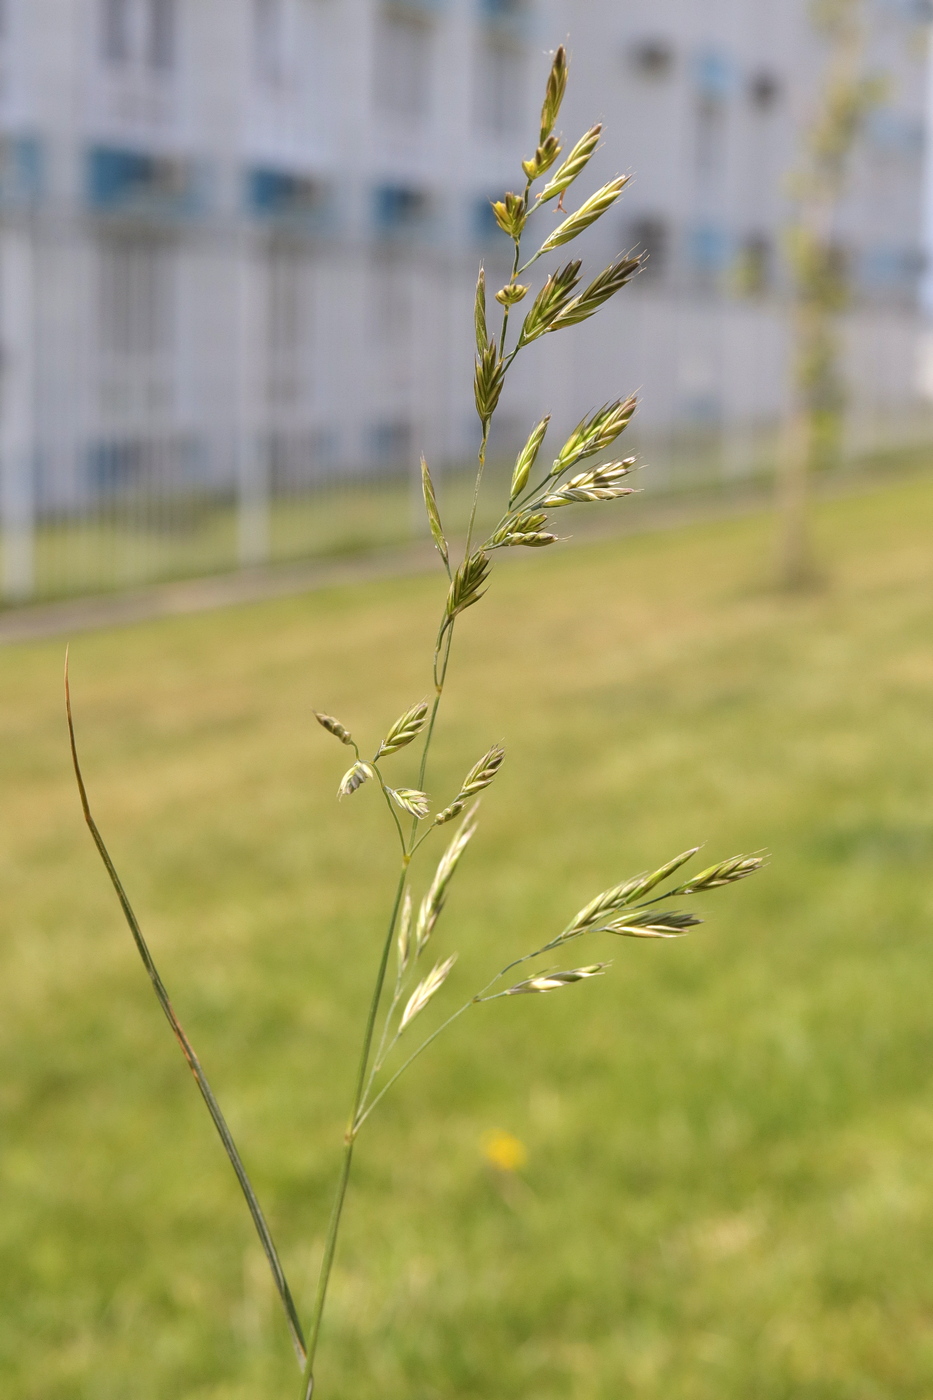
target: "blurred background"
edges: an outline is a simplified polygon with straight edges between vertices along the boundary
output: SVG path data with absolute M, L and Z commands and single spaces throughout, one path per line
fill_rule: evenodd
M 570 141 L 601 118 L 606 143 L 566 202 L 629 170 L 636 178 L 579 246 L 594 270 L 630 247 L 648 254 L 644 272 L 589 324 L 540 341 L 518 360 L 495 421 L 489 500 L 536 418 L 553 411 L 552 439 L 600 402 L 638 390 L 643 406 L 624 439 L 645 457 L 640 494 L 567 526 L 575 545 L 504 552 L 484 601 L 462 618 L 428 788 L 438 806 L 495 740 L 508 754 L 434 936 L 439 956 L 460 953 L 438 1017 L 604 889 L 703 841 L 702 861 L 769 850 L 761 876 L 690 902 L 706 923 L 674 946 L 595 938 L 579 961 L 615 959 L 611 975 L 559 993 L 476 1007 L 401 1081 L 361 1140 L 317 1371 L 319 1400 L 923 1400 L 933 1395 L 933 725 L 933 357 L 929 343 L 928 8 L 912 0 L 103 0 L 0 0 L 0 1391 L 5 1400 L 298 1400 L 297 1372 L 260 1249 L 223 1153 L 152 995 L 82 821 L 70 768 L 60 683 L 67 622 L 78 737 L 93 805 L 178 1010 L 217 1091 L 271 1223 L 304 1318 L 313 1294 L 378 942 L 395 878 L 393 849 L 371 789 L 336 804 L 344 751 L 311 720 L 311 707 L 338 715 L 367 747 L 431 687 L 431 647 L 447 583 L 425 535 L 417 456 L 427 451 L 447 525 L 462 523 L 477 429 L 472 401 L 472 291 L 481 258 L 492 290 L 510 251 L 489 212 L 532 151 L 551 51 L 568 41 L 572 76 L 559 127 Z M 181 592 L 235 587 L 252 602 L 173 616 Z M 150 620 L 107 626 L 150 584 Z M 400 784 L 418 781 L 403 753 L 389 760 Z
M 584 192 L 621 170 L 636 176 L 619 206 L 587 239 L 587 254 L 603 263 L 625 248 L 649 254 L 635 287 L 575 337 L 549 337 L 516 371 L 492 447 L 505 458 L 545 408 L 562 424 L 597 402 L 640 388 L 644 402 L 633 434 L 651 455 L 654 490 L 759 481 L 774 469 L 794 376 L 788 234 L 798 212 L 793 189 L 827 85 L 827 47 L 808 3 L 563 4 L 550 0 L 4 0 L 0 10 L 0 432 L 3 595 L 7 601 L 71 593 L 400 542 L 423 528 L 409 488 L 422 449 L 437 472 L 457 473 L 477 447 L 468 335 L 476 267 L 483 258 L 491 281 L 507 272 L 510 247 L 488 204 L 513 184 L 535 126 L 550 47 L 570 35 L 575 71 L 562 122 L 570 139 L 600 118 L 611 139 Z M 846 285 L 838 368 L 846 407 L 835 463 L 931 441 L 933 368 L 925 355 L 917 298 L 923 274 L 927 6 L 920 0 L 871 0 L 862 14 L 864 71 L 881 82 L 859 129 L 829 236 L 835 268 Z

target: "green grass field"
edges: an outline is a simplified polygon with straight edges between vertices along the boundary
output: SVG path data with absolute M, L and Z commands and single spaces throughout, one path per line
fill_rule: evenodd
M 693 902 L 709 920 L 689 941 L 663 946 L 602 937 L 573 955 L 616 958 L 611 977 L 563 993 L 478 1007 L 410 1074 L 363 1137 L 318 1370 L 319 1400 L 922 1400 L 933 1386 L 933 483 L 916 482 L 820 505 L 815 525 L 830 584 L 820 595 L 790 600 L 768 591 L 771 522 L 759 516 L 511 559 L 461 627 L 431 789 L 445 797 L 471 761 L 500 737 L 509 753 L 436 935 L 438 950 L 462 952 L 449 1000 L 553 930 L 598 890 L 703 840 L 710 858 L 767 846 L 772 864 L 751 882 Z M 336 713 L 369 741 L 428 688 L 428 651 L 443 593 L 441 576 L 407 579 L 77 638 L 71 650 L 76 717 L 91 796 L 178 1008 L 225 1105 L 307 1311 L 336 1169 L 361 1020 L 395 865 L 384 810 L 370 789 L 337 806 L 333 796 L 347 754 L 311 721 L 311 705 Z M 0 650 L 2 940 L 0 944 L 0 1393 L 8 1400 L 298 1400 L 298 1374 L 232 1174 L 153 998 L 81 820 L 68 764 L 61 695 L 62 643 Z M 499 1128 L 523 1140 L 529 1159 L 519 1176 L 499 1179 L 483 1157 L 483 1134 Z

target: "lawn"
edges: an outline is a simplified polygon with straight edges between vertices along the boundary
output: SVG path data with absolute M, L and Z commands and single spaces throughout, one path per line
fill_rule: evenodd
M 399 1086 L 363 1135 L 320 1357 L 317 1400 L 927 1400 L 933 1380 L 933 483 L 919 480 L 820 505 L 815 524 L 829 584 L 816 596 L 782 598 L 767 587 L 772 522 L 761 515 L 509 559 L 461 628 L 430 789 L 445 800 L 467 766 L 498 738 L 509 752 L 436 934 L 438 952 L 461 951 L 448 1002 L 550 932 L 599 890 L 702 840 L 710 858 L 767 847 L 772 862 L 754 881 L 689 902 L 709 920 L 686 941 L 665 945 L 599 937 L 573 956 L 615 959 L 611 976 L 552 996 L 498 1002 L 472 1011 Z M 307 1312 L 338 1160 L 361 1020 L 395 868 L 384 810 L 370 788 L 336 805 L 346 752 L 312 722 L 311 705 L 336 713 L 369 743 L 430 685 L 426 662 L 444 588 L 438 574 L 77 637 L 71 651 L 76 718 L 91 797 L 178 1008 L 227 1111 Z M 0 947 L 0 1394 L 11 1400 L 298 1400 L 297 1370 L 233 1176 L 152 996 L 84 827 L 69 772 L 61 695 L 62 642 L 0 650 L 2 940 Z M 498 1176 L 483 1156 L 484 1134 L 511 1132 L 528 1150 L 521 1172 Z

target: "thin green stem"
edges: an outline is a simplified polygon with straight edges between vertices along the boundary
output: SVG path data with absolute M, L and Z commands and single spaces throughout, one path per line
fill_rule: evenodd
M 303 1377 L 303 1400 L 310 1400 L 314 1387 L 313 1368 L 330 1277 L 334 1260 L 345 1198 L 350 1176 L 355 1138 L 359 1130 L 357 1121 L 364 1096 L 375 1027 L 397 921 L 406 883 L 409 859 L 406 855 L 403 862 L 365 1028 L 353 1103 L 345 1138 L 344 1156 L 330 1220 L 307 1347 L 307 1356 Z
M 475 1003 L 477 998 L 473 998 L 462 1006 L 428 1037 L 410 1057 L 395 1072 L 361 1114 L 356 1122 L 357 1133 L 387 1093 L 404 1073 L 437 1038 Z
M 481 486 L 486 463 L 486 457 L 489 434 L 490 418 L 483 422 L 483 435 L 479 454 L 478 469 L 474 489 L 472 504 L 466 541 L 465 558 L 469 557 Z

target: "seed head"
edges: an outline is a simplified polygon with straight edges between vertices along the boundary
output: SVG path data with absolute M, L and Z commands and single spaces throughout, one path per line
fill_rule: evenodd
M 568 61 L 565 47 L 561 45 L 556 51 L 547 84 L 545 97 L 542 109 L 539 144 L 543 145 L 552 132 L 558 116 L 566 89 L 568 73 Z
M 694 856 L 699 848 L 691 848 L 654 872 L 642 875 L 603 892 L 577 913 L 555 942 L 562 942 L 595 928 L 606 926 L 606 919 L 636 902 L 675 872 Z
M 764 857 L 739 855 L 712 866 L 701 872 L 686 883 L 671 891 L 671 896 L 689 895 L 728 885 L 749 877 L 764 866 Z
M 598 146 L 603 124 L 599 123 L 590 129 L 576 144 L 558 170 L 537 197 L 537 202 L 542 203 L 564 193 L 585 168 Z
M 571 302 L 573 292 L 579 281 L 580 261 L 575 259 L 549 277 L 539 292 L 526 316 L 519 339 L 519 345 L 524 346 L 550 330 L 554 321 Z
M 457 954 L 453 954 L 445 961 L 435 966 L 425 979 L 416 987 L 405 1008 L 400 1023 L 400 1030 L 404 1030 L 417 1015 L 424 1009 L 446 980 L 455 963 Z
M 618 915 L 599 926 L 602 930 L 630 937 L 660 939 L 671 939 L 683 936 L 689 928 L 697 926 L 703 922 L 693 914 L 678 911 L 654 912 L 649 909 L 641 909 Z
M 338 788 L 338 798 L 351 795 L 369 779 L 373 776 L 373 771 L 367 763 L 358 760 L 348 771 L 344 776 Z
M 534 429 L 516 461 L 510 489 L 510 506 L 524 491 L 546 433 L 550 420 L 549 414 Z
M 449 569 L 449 555 L 447 542 L 442 527 L 433 484 L 425 458 L 422 456 L 421 463 L 423 495 L 433 540 L 445 564 Z
M 454 618 L 469 607 L 475 604 L 483 595 L 481 590 L 488 571 L 489 559 L 485 552 L 481 550 L 469 556 L 459 568 L 455 574 L 450 587 L 446 607 L 445 627 L 450 625 Z
M 523 171 L 529 181 L 534 182 L 550 168 L 561 153 L 561 144 L 555 136 L 550 135 L 537 147 L 534 157 L 521 163 Z
M 588 199 L 550 234 L 541 246 L 536 257 L 549 252 L 571 241 L 605 214 L 615 203 L 630 177 L 624 176 L 616 179 L 604 186 Z
M 594 965 L 565 971 L 553 971 L 538 975 L 509 988 L 505 994 L 509 996 L 542 993 L 560 989 L 566 986 L 598 976 L 603 975 L 611 963 L 599 963 Z
M 410 744 L 421 732 L 424 727 L 428 710 L 427 701 L 422 701 L 408 710 L 394 723 L 377 751 L 374 761 L 394 753 Z
M 399 808 L 415 818 L 420 819 L 427 817 L 429 810 L 429 800 L 427 795 L 423 792 L 406 788 L 394 789 L 386 787 L 387 792 Z
M 523 300 L 530 288 L 526 285 L 515 283 L 510 283 L 495 293 L 495 300 L 505 307 L 510 307 L 517 304 Z
M 625 400 L 618 400 L 597 411 L 592 417 L 581 420 L 562 449 L 552 468 L 551 476 L 559 475 L 580 461 L 608 448 L 629 424 L 637 406 L 637 399 L 633 396 Z
M 480 266 L 476 288 L 474 312 L 476 347 L 477 355 L 484 356 L 488 342 L 488 336 L 486 318 L 486 295 L 485 274 L 484 267 Z
M 403 976 L 407 968 L 411 952 L 412 902 L 411 891 L 407 888 L 401 912 L 397 942 L 399 978 Z
M 439 862 L 433 881 L 420 906 L 414 937 L 415 954 L 419 958 L 431 935 L 444 906 L 448 887 L 462 856 L 476 829 L 475 813 L 478 808 L 474 805 Z
M 505 377 L 505 366 L 499 355 L 495 341 L 490 341 L 482 355 L 477 358 L 475 364 L 475 380 L 474 389 L 477 412 L 484 426 L 488 424 L 498 404 Z
M 342 723 L 332 716 L 317 711 L 313 711 L 315 717 L 320 725 L 346 745 L 353 745 L 352 736 Z
M 626 256 L 608 268 L 595 279 L 585 291 L 575 298 L 558 313 L 548 330 L 555 331 L 583 322 L 594 314 L 602 305 L 631 280 L 641 267 L 642 261 L 640 257 L 631 258 Z
M 613 462 L 575 476 L 567 481 L 557 490 L 543 497 L 540 504 L 549 509 L 575 503 L 615 499 L 633 493 L 633 488 L 620 484 L 633 469 L 638 460 L 634 457 L 621 461 Z
M 520 239 L 527 216 L 527 211 L 524 198 L 513 192 L 507 192 L 502 201 L 492 201 L 492 207 L 497 223 L 502 230 L 515 240 Z

